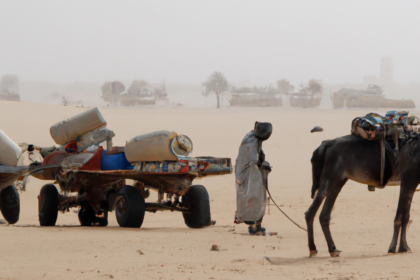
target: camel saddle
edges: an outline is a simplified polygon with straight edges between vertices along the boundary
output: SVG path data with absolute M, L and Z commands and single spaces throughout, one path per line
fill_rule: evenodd
M 376 113 L 370 113 L 363 117 L 357 117 L 352 121 L 351 130 L 351 134 L 359 136 L 367 140 L 378 141 L 381 146 L 381 167 L 380 182 L 383 187 L 383 181 L 385 165 L 385 149 L 392 151 L 398 160 L 399 146 L 399 140 L 404 140 L 408 137 L 410 133 L 417 132 L 420 130 L 420 122 L 418 118 L 414 116 L 408 116 L 409 111 L 389 111 L 384 117 Z

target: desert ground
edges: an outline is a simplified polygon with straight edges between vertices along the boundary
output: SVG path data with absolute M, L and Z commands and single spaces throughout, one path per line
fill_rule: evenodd
M 21 193 L 21 217 L 16 225 L 0 224 L 0 279 L 378 279 L 420 279 L 420 238 L 417 234 L 420 229 L 420 197 L 415 195 L 412 206 L 412 223 L 408 232 L 408 241 L 413 253 L 387 256 L 387 251 L 393 232 L 393 223 L 398 201 L 399 187 L 389 187 L 369 193 L 366 186 L 349 181 L 339 195 L 331 221 L 331 229 L 337 249 L 343 250 L 339 258 L 330 258 L 318 219 L 315 220 L 315 234 L 319 255 L 310 259 L 306 232 L 298 228 L 284 217 L 274 206 L 270 206 L 270 214 L 266 214 L 263 224 L 268 231 L 278 231 L 278 236 L 249 236 L 245 224 L 233 225 L 236 204 L 234 174 L 199 179 L 193 183 L 205 185 L 210 194 L 212 217 L 217 224 L 200 230 L 187 228 L 180 213 L 168 212 L 147 213 L 140 229 L 119 228 L 113 212 L 109 216 L 109 226 L 105 228 L 79 227 L 76 208 L 59 215 L 56 227 L 38 227 L 37 194 L 46 182 L 31 178 L 26 192 Z M 310 205 L 311 173 L 310 159 L 315 148 L 324 140 L 349 134 L 351 119 L 374 110 L 333 110 L 270 108 L 125 108 L 99 107 L 110 128 L 115 132 L 114 145 L 122 145 L 134 136 L 162 129 L 172 130 L 189 136 L 194 144 L 193 156 L 231 157 L 234 163 L 242 139 L 253 127 L 255 121 L 272 122 L 273 134 L 263 145 L 267 160 L 273 166 L 269 179 L 269 186 L 274 199 L 296 222 L 305 227 L 304 213 Z M 25 142 L 46 146 L 54 144 L 49 133 L 50 126 L 87 109 L 79 107 L 18 102 L 0 101 L 0 127 L 14 142 Z M 309 133 L 314 126 L 321 126 L 325 130 L 320 133 Z M 212 244 L 217 244 L 221 251 L 210 251 Z M 157 200 L 154 192 L 148 201 Z M 375 110 L 382 114 L 386 110 Z

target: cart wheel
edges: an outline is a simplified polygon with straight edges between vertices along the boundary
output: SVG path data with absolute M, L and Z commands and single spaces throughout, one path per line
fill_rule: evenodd
M 123 195 L 117 200 L 115 209 L 116 213 L 117 223 L 122 227 L 141 227 L 144 219 L 145 211 L 145 201 L 143 197 L 140 192 L 134 186 L 126 185 L 118 192 Z
M 58 196 L 59 194 L 57 188 L 52 184 L 45 184 L 41 189 L 39 197 L 39 221 L 41 226 L 55 226 L 58 214 Z
M 79 210 L 78 215 L 79 221 L 81 226 L 92 226 L 95 220 L 95 212 L 93 208 L 86 202 L 85 202 L 82 208 Z
M 210 225 L 211 221 L 210 204 L 209 196 L 207 191 L 205 187 L 201 185 L 194 185 L 189 188 L 187 192 L 182 198 L 182 206 L 189 208 L 189 213 L 183 213 L 184 220 L 186 225 L 191 228 L 201 228 Z
M 20 199 L 19 194 L 16 189 L 14 185 L 10 185 L 4 189 L 0 192 L 0 206 L 1 212 L 6 221 L 11 224 L 15 224 L 19 219 L 20 209 Z

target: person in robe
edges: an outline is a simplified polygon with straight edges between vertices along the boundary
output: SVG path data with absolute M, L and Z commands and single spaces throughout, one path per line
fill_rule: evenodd
M 265 229 L 261 225 L 263 217 L 265 213 L 267 180 L 268 174 L 271 170 L 269 163 L 265 161 L 265 155 L 262 149 L 262 142 L 268 139 L 271 135 L 272 131 L 272 127 L 271 123 L 256 122 L 253 130 L 246 134 L 240 146 L 235 168 L 237 200 L 237 210 L 235 216 L 235 223 L 239 224 L 242 223 L 249 225 L 248 231 L 251 234 L 265 235 Z

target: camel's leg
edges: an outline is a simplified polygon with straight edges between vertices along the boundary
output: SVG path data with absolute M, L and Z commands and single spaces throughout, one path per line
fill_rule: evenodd
M 337 250 L 334 243 L 330 230 L 330 225 L 331 213 L 335 202 L 337 197 L 345 183 L 346 183 L 347 179 L 338 179 L 340 180 L 330 181 L 330 185 L 328 188 L 328 193 L 322 210 L 319 217 L 320 221 L 328 246 L 331 257 L 338 257 L 341 251 Z
M 406 237 L 406 233 L 408 224 L 410 217 L 410 212 L 412 200 L 416 189 L 419 183 L 412 177 L 407 180 L 401 183 L 400 196 L 398 207 L 399 209 L 401 206 L 401 233 L 400 244 L 398 252 L 401 253 L 407 252 L 411 252 L 411 251 L 407 243 Z
M 396 246 L 398 241 L 399 232 L 401 227 L 401 219 L 402 213 L 401 215 L 400 207 L 398 207 L 395 219 L 394 220 L 394 231 L 391 243 L 389 247 L 388 254 L 395 254 L 396 250 Z
M 326 195 L 326 190 L 320 190 L 315 197 L 310 207 L 309 208 L 305 213 L 305 217 L 307 225 L 308 239 L 308 243 L 310 251 L 310 257 L 316 256 L 318 251 L 316 250 L 316 246 L 314 240 L 313 222 L 316 214 Z
M 412 199 L 414 195 L 415 190 L 419 182 L 412 176 L 407 176 L 401 175 L 401 182 L 400 193 L 397 211 L 394 221 L 394 230 L 393 237 L 391 243 L 389 247 L 388 254 L 392 254 L 396 253 L 396 248 L 400 231 L 401 229 L 401 234 L 400 247 L 398 252 L 411 252 L 411 251 L 407 244 L 406 237 L 406 231 L 410 216 L 410 211 Z

